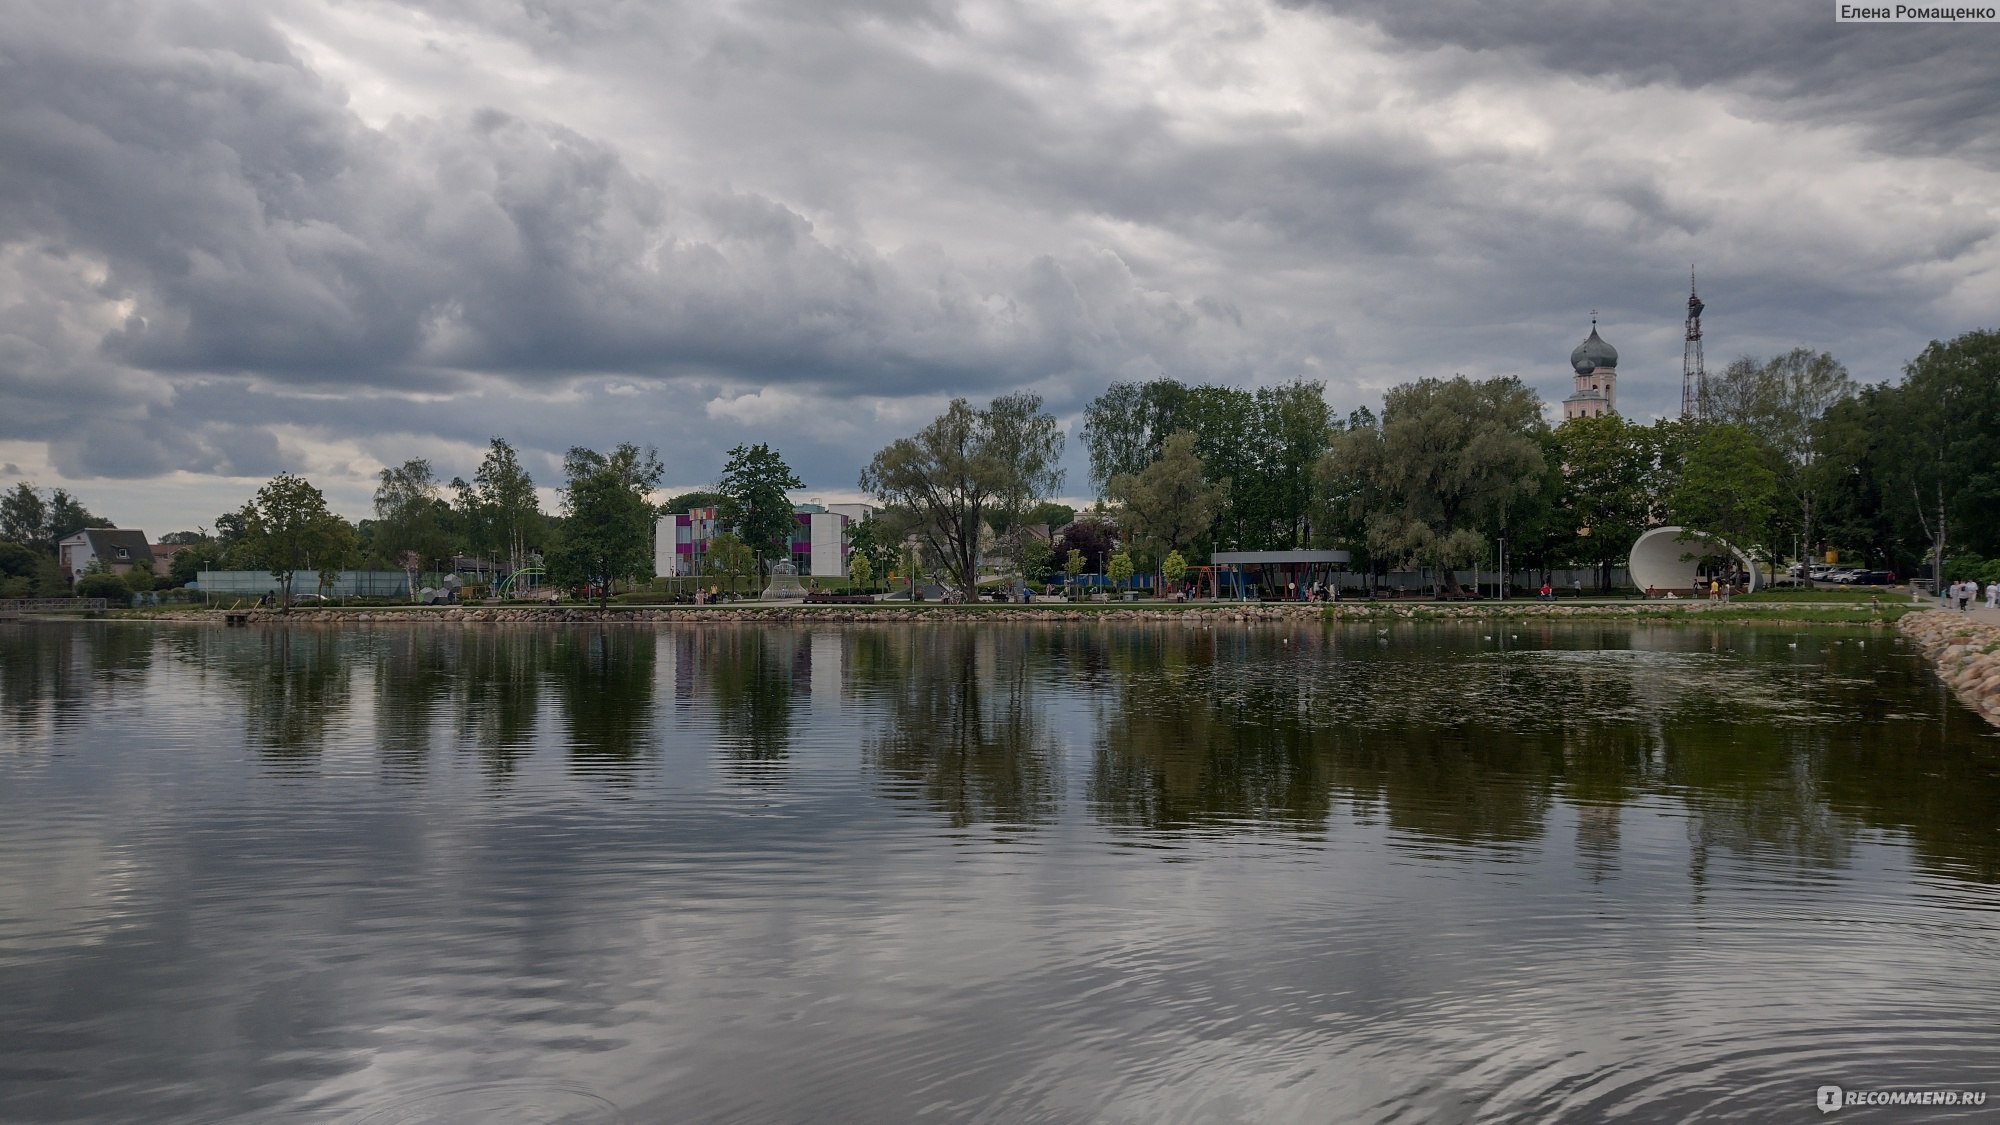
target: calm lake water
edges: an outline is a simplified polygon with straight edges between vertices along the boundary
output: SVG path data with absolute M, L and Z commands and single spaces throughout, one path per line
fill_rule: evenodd
M 226 629 L 97 625 L 0 626 L 0 1120 L 12 1122 L 1304 1122 L 1813 1120 L 1817 1086 L 1986 1088 L 2000 1110 L 2000 741 L 1891 636 L 1742 630 L 1504 626 L 1172 626 Z M 1931 1120 L 1943 1110 L 1847 1109 L 1835 1120 Z

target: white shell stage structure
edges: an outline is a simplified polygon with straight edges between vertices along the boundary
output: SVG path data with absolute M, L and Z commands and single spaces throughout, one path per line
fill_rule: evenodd
M 1705 589 L 1706 576 L 1717 571 L 1716 563 L 1728 560 L 1722 569 L 1734 569 L 1745 575 L 1749 590 L 1754 591 L 1763 584 L 1759 570 L 1744 552 L 1719 537 L 1677 526 L 1663 526 L 1646 531 L 1634 542 L 1628 562 L 1628 574 L 1633 585 L 1642 590 L 1684 592 L 1692 590 L 1699 576 Z
M 803 600 L 808 594 L 798 578 L 796 565 L 789 562 L 778 562 L 772 566 L 770 583 L 761 596 L 765 600 Z

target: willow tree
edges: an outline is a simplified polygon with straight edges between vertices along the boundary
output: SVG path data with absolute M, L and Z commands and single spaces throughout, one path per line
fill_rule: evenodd
M 1379 426 L 1354 428 L 1341 435 L 1322 466 L 1322 477 L 1354 481 L 1350 505 L 1363 521 L 1370 550 L 1379 557 L 1403 558 L 1439 568 L 1442 587 L 1457 592 L 1456 570 L 1486 556 L 1487 536 L 1514 500 L 1536 488 L 1543 471 L 1541 403 L 1534 391 L 1512 377 L 1475 382 L 1459 375 L 1449 380 L 1430 378 L 1389 390 Z
M 1042 411 L 1039 395 L 1021 393 L 997 397 L 985 409 L 975 409 L 964 399 L 953 399 L 944 413 L 916 435 L 899 440 L 878 452 L 860 475 L 859 485 L 886 504 L 907 509 L 916 517 L 916 532 L 942 561 L 953 583 L 970 596 L 976 589 L 982 530 L 989 523 L 1004 532 L 1019 531 L 1026 513 L 1060 486 L 1063 475 L 1058 463 L 1065 439 L 1052 416 Z

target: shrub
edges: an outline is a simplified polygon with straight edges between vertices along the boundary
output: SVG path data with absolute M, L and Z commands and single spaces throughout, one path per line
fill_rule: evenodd
M 118 604 L 126 604 L 130 601 L 131 589 L 121 575 L 100 572 L 84 574 L 76 583 L 75 592 L 78 597 L 89 598 L 103 598 Z

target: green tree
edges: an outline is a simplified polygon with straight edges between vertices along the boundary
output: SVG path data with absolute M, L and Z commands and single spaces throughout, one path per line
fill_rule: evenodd
M 777 453 L 764 443 L 731 449 L 717 490 L 724 500 L 719 506 L 721 518 L 751 550 L 756 558 L 760 583 L 765 572 L 765 558 L 790 559 L 789 543 L 796 525 L 794 506 L 786 492 L 805 487 Z
M 78 578 L 74 590 L 76 596 L 83 598 L 102 598 L 116 605 L 130 605 L 132 589 L 121 576 L 108 570 L 89 570 Z
M 506 558 L 512 571 L 527 566 L 529 550 L 542 535 L 544 518 L 535 485 L 511 444 L 495 436 L 473 477 L 473 490 L 486 538 L 494 550 Z
M 373 503 L 376 519 L 373 529 L 373 552 L 383 561 L 406 572 L 412 600 L 416 597 L 419 573 L 426 563 L 452 553 L 439 518 L 439 484 L 428 459 L 411 459 L 398 466 L 381 469 Z
M 0 597 L 28 597 L 35 584 L 38 565 L 42 558 L 40 553 L 18 542 L 0 541 Z
M 981 531 L 989 513 L 1005 513 L 1008 527 L 1018 526 L 1021 516 L 1061 483 L 1061 471 L 1056 466 L 1063 439 L 1051 416 L 1042 412 L 1038 395 L 1010 395 L 995 399 L 986 409 L 974 409 L 963 399 L 953 399 L 945 413 L 913 437 L 898 440 L 876 454 L 860 477 L 860 485 L 886 503 L 907 509 L 917 517 L 916 532 L 942 560 L 953 583 L 968 592 L 976 590 Z
M 1719 536 L 1742 550 L 1766 544 L 1781 492 L 1770 450 L 1746 427 L 1724 422 L 1706 427 L 1688 457 L 1679 484 L 1668 505 L 1675 522 L 1690 529 Z
M 662 513 L 675 514 L 685 513 L 697 509 L 722 506 L 727 499 L 722 493 L 711 490 L 696 490 L 677 494 L 668 499 L 661 507 Z
M 652 571 L 655 509 L 647 498 L 665 472 L 654 450 L 623 442 L 607 454 L 574 446 L 565 457 L 564 520 L 562 543 L 551 562 L 556 580 L 571 584 L 596 583 L 602 607 L 608 604 L 611 582 Z
M 732 592 L 739 592 L 742 579 L 757 577 L 758 564 L 754 554 L 742 540 L 732 533 L 725 532 L 708 539 L 706 553 L 706 568 L 710 574 L 728 579 L 728 589 Z
M 1111 556 L 1106 575 L 1113 583 L 1122 588 L 1134 575 L 1134 564 L 1128 551 L 1118 551 Z
M 1963 536 L 1967 546 L 1983 555 L 2000 554 L 2000 332 L 1975 330 L 1947 342 L 1934 341 L 1906 367 L 1904 384 L 1878 392 L 1876 418 L 1883 442 L 1884 494 L 1896 504 L 1902 517 L 1920 535 L 1937 579 L 1951 543 Z
M 440 523 L 454 552 L 482 557 L 496 547 L 490 512 L 482 500 L 476 485 L 462 477 L 454 476 L 448 485 L 451 495 L 448 501 L 441 500 Z
M 1073 521 L 1076 516 L 1076 508 L 1056 501 L 1045 500 L 1030 508 L 1023 518 L 1026 523 L 1045 526 L 1051 533 Z
M 1456 569 L 1486 556 L 1485 530 L 1496 530 L 1512 503 L 1534 491 L 1546 465 L 1539 436 L 1546 431 L 1538 396 L 1516 378 L 1498 378 L 1476 383 L 1460 375 L 1449 380 L 1431 378 L 1393 388 L 1385 397 L 1381 427 L 1348 431 L 1334 447 L 1326 475 L 1351 478 L 1360 485 L 1351 502 L 1364 518 L 1371 552 L 1408 558 L 1439 567 L 1443 587 L 1457 591 Z
M 1066 577 L 1066 585 L 1073 585 L 1076 578 L 1083 572 L 1085 565 L 1085 557 L 1080 549 L 1069 549 L 1063 565 L 1063 570 Z
M 896 551 L 894 543 L 890 541 L 884 519 L 873 514 L 852 525 L 848 533 L 848 544 L 850 560 L 867 559 L 871 573 L 879 572 L 886 575 L 895 569 Z
M 1091 465 L 1092 481 L 1102 495 L 1108 495 L 1114 478 L 1137 475 L 1158 460 L 1170 435 L 1183 431 L 1195 434 L 1194 455 L 1203 463 L 1207 481 L 1224 489 L 1212 530 L 1218 540 L 1246 549 L 1295 547 L 1307 544 L 1315 537 L 1314 523 L 1321 509 L 1316 503 L 1313 470 L 1340 428 L 1325 404 L 1323 383 L 1308 380 L 1250 390 L 1212 385 L 1188 386 L 1165 379 L 1142 384 L 1116 383 L 1085 408 L 1084 441 Z
M 1186 406 L 1190 390 L 1175 380 L 1163 379 L 1142 383 L 1116 382 L 1085 406 L 1083 436 L 1092 484 L 1100 497 L 1107 494 L 1110 481 L 1117 476 L 1136 474 L 1158 458 L 1160 444 L 1175 429 L 1189 429 Z M 1067 518 L 1050 522 L 1053 528 L 1073 520 L 1074 512 Z
M 1654 456 L 1647 428 L 1630 424 L 1614 413 L 1567 420 L 1554 430 L 1554 455 L 1562 477 L 1561 506 L 1575 534 L 1570 546 L 1574 561 L 1597 568 L 1599 589 L 1609 586 L 1609 568 L 1626 560 L 1633 542 L 1647 526 L 1651 505 L 1646 487 Z
M 1176 551 L 1191 544 L 1208 530 L 1224 504 L 1225 489 L 1207 480 L 1202 462 L 1194 451 L 1197 436 L 1187 430 L 1170 435 L 1161 446 L 1160 457 L 1138 474 L 1122 474 L 1112 479 L 1107 490 L 1123 507 L 1119 525 L 1136 543 L 1162 551 Z
M 1799 540 L 1809 554 L 1820 546 L 1816 526 L 1824 496 L 1832 485 L 1825 456 L 1826 430 L 1821 421 L 1829 409 L 1852 396 L 1855 388 L 1846 369 L 1829 354 L 1800 347 L 1761 364 L 1747 358 L 1733 362 L 1713 385 L 1710 406 L 1713 418 L 1746 427 L 1779 456 L 1779 484 L 1789 498 Z
M 264 486 L 239 514 L 239 549 L 266 567 L 279 584 L 281 605 L 288 609 L 291 603 L 294 574 L 317 568 L 324 587 L 328 575 L 339 571 L 354 543 L 352 528 L 328 509 L 323 493 L 307 481 L 290 473 L 282 473 Z
M 1025 538 L 1032 534 L 1027 515 L 1042 506 L 1047 495 L 1059 487 L 1064 475 L 1058 464 L 1065 440 L 1052 415 L 1043 412 L 1039 395 L 1020 393 L 995 398 L 986 412 L 990 457 L 1003 467 L 1001 483 L 984 518 L 1025 580 Z
M 1187 563 L 1183 556 L 1177 551 L 1169 551 L 1161 564 L 1161 574 L 1169 586 L 1177 586 L 1182 582 L 1187 570 Z
M 199 572 L 206 569 L 220 569 L 221 553 L 215 541 L 205 535 L 200 541 L 190 544 L 173 555 L 170 563 L 169 576 L 174 586 L 183 587 L 198 580 Z
M 1022 536 L 1021 545 L 1021 569 L 1024 583 L 1044 582 L 1054 557 L 1054 550 L 1050 540 L 1037 533 Z
M 1337 428 L 1324 398 L 1324 384 L 1316 381 L 1296 381 L 1290 384 L 1259 388 L 1255 393 L 1256 432 L 1261 446 L 1255 474 L 1235 477 L 1239 491 L 1248 486 L 1246 499 L 1262 498 L 1262 509 L 1249 514 L 1249 523 L 1268 548 L 1278 549 L 1306 547 L 1312 539 L 1313 468 L 1329 448 Z
M 52 491 L 48 505 L 48 533 L 51 545 L 85 528 L 111 528 L 116 526 L 112 521 L 94 514 L 78 500 L 63 489 L 58 488 Z
M 22 480 L 0 498 L 0 539 L 20 544 L 33 550 L 50 550 L 53 540 L 49 534 L 47 505 L 32 483 Z
M 849 564 L 849 576 L 857 589 L 867 589 L 873 576 L 873 565 L 867 555 L 863 554 L 851 556 Z

